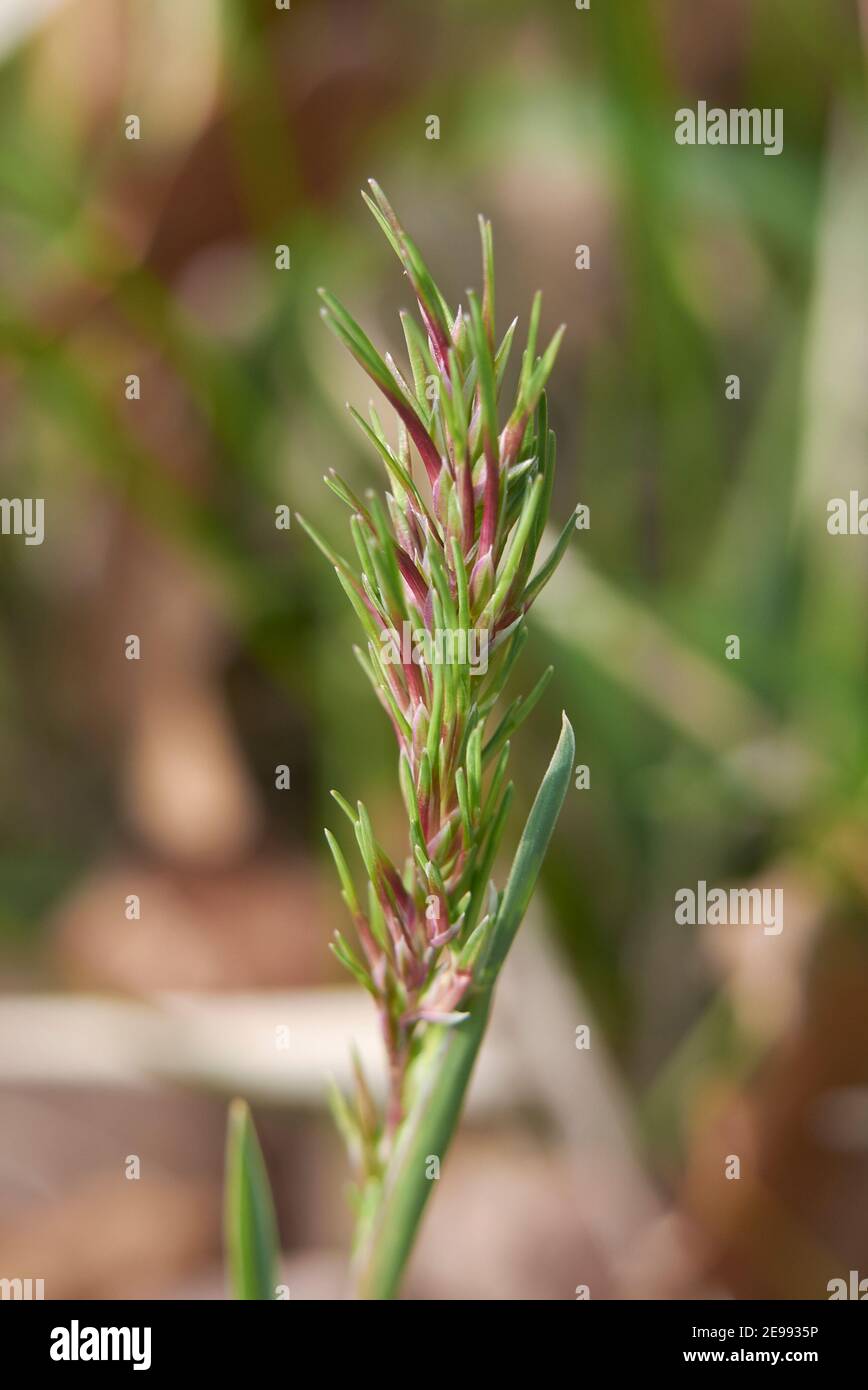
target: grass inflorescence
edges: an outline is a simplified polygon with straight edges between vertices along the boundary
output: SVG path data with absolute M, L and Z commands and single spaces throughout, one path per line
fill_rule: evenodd
M 491 877 L 513 791 L 507 772 L 511 737 L 539 699 L 552 671 L 545 672 L 528 695 L 500 702 L 525 639 L 526 612 L 554 570 L 569 538 L 571 517 L 546 562 L 534 568 L 552 497 L 556 440 L 548 424 L 545 389 L 564 329 L 538 352 L 541 296 L 534 297 L 514 398 L 504 411 L 502 389 L 516 333 L 515 319 L 500 338 L 495 328 L 495 285 L 491 223 L 479 218 L 483 268 L 482 298 L 472 291 L 453 313 L 376 182 L 364 199 L 400 260 L 414 293 L 421 322 L 403 312 L 406 367 L 381 354 L 335 296 L 322 289 L 322 316 L 376 385 L 396 419 L 391 440 L 373 403 L 367 417 L 351 412 L 385 467 L 389 486 L 384 501 L 370 493 L 361 498 L 332 470 L 324 481 L 349 509 L 355 559 L 341 557 L 303 517 L 300 521 L 326 556 L 357 615 L 366 640 L 356 654 L 394 729 L 398 746 L 398 776 L 408 822 L 408 852 L 400 869 L 379 842 L 366 807 L 333 793 L 352 827 L 367 882 L 360 890 L 332 831 L 325 831 L 353 926 L 353 939 L 338 931 L 332 946 L 337 958 L 376 1002 L 388 1059 L 388 1100 L 381 1115 L 357 1059 L 353 1099 L 335 1093 L 334 1108 L 362 1185 L 382 1174 L 406 1109 L 408 1074 L 428 1025 L 459 1027 L 467 1016 L 461 1005 L 488 952 L 499 899 Z

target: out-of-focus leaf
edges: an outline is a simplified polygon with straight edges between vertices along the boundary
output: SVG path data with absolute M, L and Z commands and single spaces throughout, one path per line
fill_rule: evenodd
M 234 1297 L 239 1300 L 269 1300 L 274 1298 L 277 1279 L 278 1235 L 272 1195 L 264 1161 L 248 1105 L 243 1099 L 235 1099 L 230 1106 L 228 1119 L 224 1203 L 224 1233 L 230 1284 Z

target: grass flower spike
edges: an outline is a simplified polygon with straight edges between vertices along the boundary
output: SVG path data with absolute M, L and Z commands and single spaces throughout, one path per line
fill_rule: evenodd
M 352 1156 L 357 1182 L 359 1292 L 368 1297 L 393 1294 L 430 1184 L 422 1171 L 407 1169 L 417 1142 L 440 1144 L 420 1159 L 441 1155 L 451 1135 L 484 1024 L 491 987 L 533 885 L 569 777 L 573 739 L 567 723 L 525 833 L 507 891 L 499 895 L 491 878 L 514 790 L 506 778 L 511 736 L 535 706 L 552 672 L 545 671 L 528 695 L 501 702 L 526 636 L 525 615 L 557 564 L 572 530 L 572 516 L 547 559 L 536 562 L 549 509 L 555 465 L 555 438 L 548 424 L 545 390 L 564 328 L 539 351 L 540 295 L 533 301 L 514 399 L 505 411 L 500 402 L 517 323 L 497 338 L 491 225 L 480 218 L 484 287 L 453 312 L 377 184 L 364 199 L 401 262 L 417 301 L 419 318 L 401 315 L 408 361 L 402 366 L 378 351 L 336 297 L 322 290 L 323 318 L 365 370 L 396 418 L 391 437 L 373 404 L 366 420 L 354 409 L 352 415 L 387 471 L 389 488 L 383 501 L 371 493 L 360 499 L 333 471 L 324 480 L 347 506 L 355 557 L 339 556 L 308 522 L 300 520 L 328 560 L 358 617 L 365 640 L 357 656 L 394 729 L 409 838 L 403 863 L 395 863 L 383 847 L 364 805 L 332 793 L 350 823 L 366 881 L 361 889 L 333 832 L 326 832 L 352 925 L 352 933 L 337 933 L 332 949 L 348 972 L 370 993 L 378 1012 L 388 1065 L 388 1095 L 382 1112 L 356 1059 L 354 1096 L 333 1095 L 334 1110 Z

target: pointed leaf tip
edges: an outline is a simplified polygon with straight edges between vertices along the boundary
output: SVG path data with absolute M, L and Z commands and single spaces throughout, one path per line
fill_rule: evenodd
M 270 1300 L 274 1297 L 277 1275 L 278 1239 L 273 1200 L 263 1157 L 247 1102 L 237 1097 L 230 1104 L 228 1114 L 225 1169 L 224 1232 L 231 1286 L 236 1300 Z

